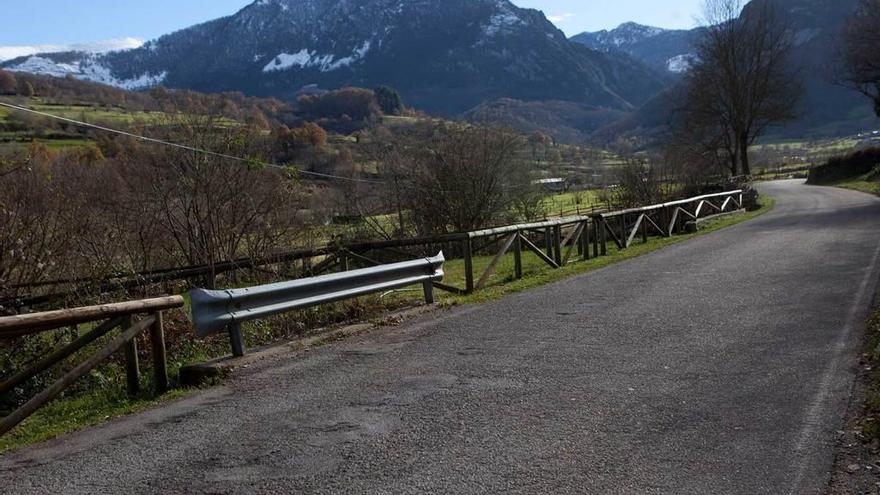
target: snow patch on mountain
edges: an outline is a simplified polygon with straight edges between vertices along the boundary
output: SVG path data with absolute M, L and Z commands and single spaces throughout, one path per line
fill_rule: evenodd
M 90 53 L 106 53 L 114 51 L 137 48 L 143 45 L 143 41 L 136 38 L 127 37 L 122 38 L 103 40 L 93 42 L 62 45 L 37 45 L 15 46 L 0 46 L 0 62 L 26 56 L 40 54 L 71 51 L 76 51 Z
M 150 88 L 162 84 L 168 75 L 167 70 L 157 74 L 144 73 L 135 78 L 125 79 L 120 79 L 112 75 L 110 68 L 94 63 L 93 64 L 81 65 L 81 75 L 73 74 L 77 78 L 105 84 L 129 90 L 138 90 Z
M 18 72 L 24 72 L 59 77 L 64 77 L 69 74 L 74 74 L 79 72 L 79 64 L 73 64 L 57 63 L 50 59 L 39 56 L 31 56 L 23 62 L 11 67 L 8 67 L 7 70 Z
M 695 57 L 695 54 L 681 54 L 669 59 L 666 64 L 668 71 L 675 73 L 684 73 L 689 71 L 693 65 Z
M 483 33 L 487 36 L 495 36 L 501 32 L 515 26 L 524 24 L 524 21 L 514 13 L 509 11 L 503 11 L 490 18 L 488 24 L 483 27 Z
M 22 62 L 6 68 L 14 72 L 24 72 L 59 77 L 64 77 L 71 75 L 78 79 L 96 82 L 129 90 L 138 90 L 152 87 L 161 84 L 167 76 L 167 72 L 156 74 L 145 73 L 135 78 L 124 79 L 114 76 L 110 69 L 96 62 L 91 58 L 86 58 L 82 60 L 69 63 L 57 62 L 49 58 L 40 56 L 31 56 Z
M 372 46 L 372 42 L 367 40 L 353 50 L 350 55 L 338 59 L 333 55 L 318 55 L 316 51 L 307 49 L 303 49 L 295 53 L 280 53 L 261 70 L 265 73 L 284 71 L 293 68 L 300 68 L 317 67 L 323 72 L 330 72 L 350 65 L 364 58 L 370 50 Z

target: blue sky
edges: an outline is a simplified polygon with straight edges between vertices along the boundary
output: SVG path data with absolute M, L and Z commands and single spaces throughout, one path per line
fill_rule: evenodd
M 61 0 L 32 0 L 24 1 L 4 0 L 2 6 L 3 18 L 7 20 L 0 31 L 0 48 L 18 45 L 67 45 L 105 40 L 123 39 L 122 46 L 133 41 L 124 38 L 146 40 L 197 23 L 233 13 L 250 2 L 250 0 L 87 0 L 83 1 Z M 703 0 L 513 0 L 518 6 L 541 9 L 562 29 L 570 35 L 584 31 L 610 28 L 629 20 L 663 27 L 684 28 L 693 26 Z

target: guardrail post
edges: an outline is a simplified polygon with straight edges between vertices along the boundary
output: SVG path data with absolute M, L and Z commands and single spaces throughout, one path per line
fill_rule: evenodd
M 150 333 L 153 361 L 155 388 L 157 393 L 163 393 L 168 390 L 168 379 L 166 350 L 164 337 L 163 316 L 162 312 L 157 312 L 153 314 L 155 320 L 150 329 Z
M 434 298 L 433 283 L 432 281 L 427 281 L 423 283 L 425 303 L 429 305 L 434 304 L 435 300 Z
M 228 329 L 233 357 L 243 357 L 245 354 L 245 345 L 243 335 L 241 331 L 240 323 L 235 322 L 229 325 Z
M 623 244 L 623 249 L 626 249 L 628 247 L 626 241 L 628 238 L 626 224 L 625 214 L 621 214 L 619 217 L 620 221 L 619 220 L 621 235 L 620 239 Z
M 522 232 L 518 230 L 516 233 L 516 237 L 513 245 L 514 249 L 515 279 L 522 279 L 523 275 L 522 262 Z
M 140 390 L 140 377 L 137 347 L 137 337 L 135 334 L 124 346 L 124 351 L 126 363 L 126 370 L 127 390 L 129 395 L 133 396 L 138 394 Z M 132 327 L 132 319 L 130 315 L 123 318 L 122 327 L 125 331 Z
M 466 286 L 465 290 L 467 294 L 474 293 L 474 283 L 472 243 L 470 239 L 464 240 L 464 253 L 465 275 Z
M 607 230 L 608 226 L 606 221 L 604 217 L 600 218 L 601 225 L 599 226 L 600 234 L 600 250 L 601 256 L 607 256 Z
M 642 220 L 641 225 L 641 231 L 643 243 L 647 243 L 648 241 L 648 218 L 647 213 L 645 213 Z
M 599 246 L 599 228 L 600 228 L 598 219 L 594 217 L 591 222 L 592 223 L 593 235 L 592 242 L 593 240 L 593 257 L 597 259 L 600 255 Z

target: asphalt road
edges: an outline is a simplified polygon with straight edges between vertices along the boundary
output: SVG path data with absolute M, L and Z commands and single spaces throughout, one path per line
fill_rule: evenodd
M 253 368 L 219 387 L 166 406 L 0 458 L 0 491 L 7 493 L 591 493 L 797 494 L 822 493 L 829 477 L 836 440 L 851 391 L 863 323 L 875 289 L 880 238 L 880 201 L 859 193 L 779 181 L 763 187 L 779 201 L 774 211 L 758 219 L 601 270 L 480 306 L 464 307 Z

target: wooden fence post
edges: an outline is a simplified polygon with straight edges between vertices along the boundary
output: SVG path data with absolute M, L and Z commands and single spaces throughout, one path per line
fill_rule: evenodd
M 140 390 L 140 377 L 137 346 L 137 335 L 135 335 L 123 346 L 126 363 L 126 369 L 127 389 L 129 396 L 134 396 L 138 394 Z M 124 317 L 121 327 L 125 330 L 132 328 L 132 320 L 131 316 Z
M 523 275 L 522 262 L 522 238 L 521 240 L 522 232 L 517 230 L 513 246 L 514 250 L 515 278 L 518 279 L 522 279 Z
M 163 316 L 162 312 L 157 312 L 152 315 L 156 319 L 150 327 L 150 333 L 153 361 L 155 388 L 156 392 L 160 394 L 168 391 L 169 382 L 168 377 L 166 351 L 164 335 Z
M 562 228 L 559 224 L 553 227 L 553 245 L 554 247 L 553 258 L 557 265 L 561 266 L 563 265 L 562 244 L 562 237 L 561 232 Z
M 600 233 L 599 234 L 600 225 L 599 218 L 595 217 L 591 220 L 593 232 L 593 257 L 597 259 L 600 255 L 599 246 L 599 241 Z
M 584 221 L 582 225 L 581 247 L 581 251 L 582 259 L 585 261 L 590 259 L 590 239 L 591 235 L 590 232 L 591 226 L 589 221 Z
M 544 237 L 545 251 L 549 258 L 555 259 L 553 251 L 552 231 L 552 227 L 546 227 L 544 230 Z
M 600 250 L 601 256 L 607 256 L 607 232 L 608 226 L 606 221 L 604 217 L 600 217 L 601 226 L 599 226 L 600 234 Z

